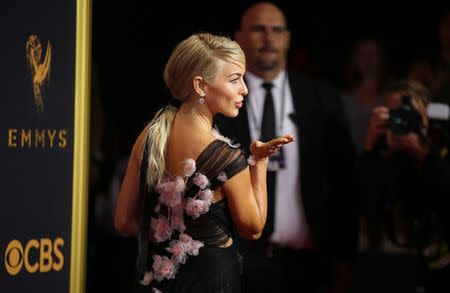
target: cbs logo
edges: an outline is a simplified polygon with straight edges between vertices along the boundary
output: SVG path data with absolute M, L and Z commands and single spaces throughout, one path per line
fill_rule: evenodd
M 60 271 L 64 264 L 64 256 L 61 250 L 64 244 L 64 239 L 58 236 L 54 241 L 48 238 L 34 239 L 29 240 L 25 245 L 25 247 L 17 240 L 12 240 L 7 246 L 5 254 L 5 265 L 7 272 L 11 275 L 15 275 L 19 273 L 23 266 L 30 273 L 36 273 L 38 270 L 42 273 L 48 272 L 53 269 L 55 271 Z

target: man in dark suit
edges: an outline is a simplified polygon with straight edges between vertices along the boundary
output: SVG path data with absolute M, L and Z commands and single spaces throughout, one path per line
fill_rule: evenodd
M 298 142 L 284 146 L 269 164 L 268 179 L 268 217 L 262 237 L 256 241 L 240 241 L 244 258 L 244 277 L 246 292 L 345 292 L 348 286 L 350 265 L 356 253 L 356 200 L 354 196 L 354 150 L 344 111 L 338 94 L 332 87 L 286 70 L 287 56 L 290 40 L 290 35 L 284 14 L 277 6 L 267 2 L 251 5 L 243 14 L 239 29 L 235 34 L 235 39 L 246 53 L 247 63 L 246 83 L 249 89 L 245 104 L 237 118 L 218 117 L 216 123 L 221 133 L 246 147 L 254 140 L 266 141 L 278 135 L 293 134 Z

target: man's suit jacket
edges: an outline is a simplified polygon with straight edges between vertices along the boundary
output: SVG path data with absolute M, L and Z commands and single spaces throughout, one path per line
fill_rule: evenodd
M 301 193 L 306 217 L 314 243 L 323 252 L 340 259 L 354 258 L 356 251 L 356 237 L 357 227 L 356 216 L 357 200 L 355 196 L 354 168 L 355 154 L 345 112 L 337 92 L 333 87 L 321 82 L 309 79 L 301 75 L 289 72 L 288 77 L 294 102 L 295 113 L 290 115 L 297 125 L 298 135 L 295 142 L 299 145 L 300 159 L 300 171 Z M 242 148 L 249 154 L 249 146 L 251 142 L 245 99 L 239 114 L 236 118 L 228 118 L 221 115 L 217 116 L 215 122 L 221 133 L 236 142 L 241 144 Z

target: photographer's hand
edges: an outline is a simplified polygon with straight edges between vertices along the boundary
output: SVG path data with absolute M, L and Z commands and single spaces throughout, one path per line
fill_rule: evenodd
M 430 146 L 429 143 L 420 138 L 418 134 L 413 132 L 406 135 L 400 136 L 395 135 L 389 130 L 386 134 L 386 142 L 388 147 L 391 151 L 398 152 L 404 152 L 411 156 L 416 162 L 421 163 L 425 158 L 428 154 L 430 150 Z
M 373 109 L 370 119 L 365 141 L 364 148 L 367 151 L 372 151 L 378 142 L 379 139 L 386 133 L 387 129 L 387 125 L 389 117 L 389 108 L 382 106 Z

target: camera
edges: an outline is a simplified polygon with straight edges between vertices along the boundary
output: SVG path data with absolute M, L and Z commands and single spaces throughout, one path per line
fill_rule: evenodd
M 414 107 L 412 104 L 412 98 L 409 96 L 402 96 L 402 103 L 399 107 L 390 110 L 389 115 L 388 126 L 394 134 L 399 136 L 406 135 L 412 132 L 420 133 L 420 129 L 422 124 L 422 118 L 420 114 Z

